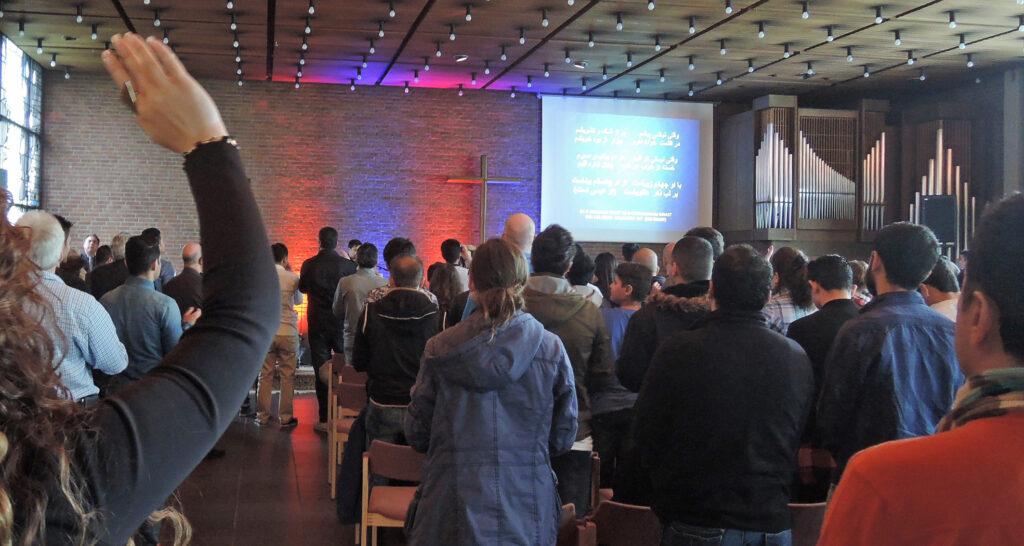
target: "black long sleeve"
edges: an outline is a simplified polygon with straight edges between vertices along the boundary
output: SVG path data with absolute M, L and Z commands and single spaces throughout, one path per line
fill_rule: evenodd
M 90 431 L 80 436 L 74 458 L 84 476 L 87 496 L 103 515 L 103 527 L 91 530 L 104 544 L 124 544 L 149 513 L 160 506 L 200 462 L 229 424 L 259 369 L 279 320 L 280 292 L 265 230 L 236 149 L 225 141 L 201 146 L 187 156 L 185 168 L 197 207 L 205 262 L 203 315 L 155 369 L 128 388 L 101 403 L 92 416 Z M 53 502 L 48 513 L 48 543 L 73 525 L 74 517 L 63 502 Z

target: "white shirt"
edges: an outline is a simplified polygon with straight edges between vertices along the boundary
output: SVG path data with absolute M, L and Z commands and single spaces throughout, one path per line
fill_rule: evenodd
M 959 295 L 955 298 L 942 301 L 930 306 L 932 308 L 945 316 L 952 321 L 955 322 L 957 317 L 957 311 Z

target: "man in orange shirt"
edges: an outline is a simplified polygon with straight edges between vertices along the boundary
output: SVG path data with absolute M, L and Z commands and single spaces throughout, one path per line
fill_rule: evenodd
M 1018 544 L 1024 532 L 1024 460 L 1020 455 L 1024 450 L 1024 293 L 1021 289 L 1020 272 L 1024 267 L 1024 195 L 1015 195 L 995 205 L 982 219 L 971 248 L 971 267 L 965 282 L 957 318 L 955 339 L 958 362 L 968 381 L 957 394 L 953 410 L 942 419 L 934 436 L 890 442 L 865 450 L 851 459 L 826 516 L 820 544 Z

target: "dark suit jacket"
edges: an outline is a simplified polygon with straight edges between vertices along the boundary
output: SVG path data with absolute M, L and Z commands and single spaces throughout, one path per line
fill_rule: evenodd
M 96 268 L 87 275 L 86 281 L 89 286 L 90 293 L 98 300 L 109 291 L 122 285 L 129 275 L 127 267 L 123 259 L 122 259 Z
M 317 255 L 305 261 L 301 266 L 299 287 L 300 291 L 308 295 L 308 326 L 310 332 L 322 332 L 342 335 L 343 322 L 334 315 L 332 307 L 334 295 L 341 278 L 355 273 L 357 268 L 356 263 L 341 256 L 335 250 L 321 250 Z
M 189 307 L 202 308 L 202 275 L 195 270 L 185 267 L 181 273 L 166 283 L 163 288 L 163 292 L 174 299 L 177 304 L 183 316 Z
M 829 302 L 816 312 L 801 318 L 791 323 L 787 335 L 803 347 L 811 362 L 815 381 L 815 400 L 803 440 L 817 444 L 813 435 L 816 428 L 815 411 L 821 390 L 825 362 L 832 344 L 843 324 L 859 315 L 859 307 L 850 299 L 842 299 Z

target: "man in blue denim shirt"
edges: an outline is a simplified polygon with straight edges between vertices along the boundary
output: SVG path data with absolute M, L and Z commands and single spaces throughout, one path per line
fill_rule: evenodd
M 193 325 L 201 313 L 198 309 L 190 308 L 183 318 L 174 299 L 155 290 L 154 283 L 160 272 L 160 255 L 159 242 L 136 235 L 128 240 L 125 247 L 125 259 L 130 276 L 123 285 L 105 294 L 99 301 L 110 315 L 119 338 L 127 350 L 129 363 L 124 372 L 112 378 L 108 386 L 108 392 L 112 393 L 137 380 L 154 368 L 177 343 L 183 331 Z
M 847 322 L 840 331 L 826 360 L 822 393 L 818 408 L 818 423 L 825 445 L 836 459 L 837 467 L 833 480 L 837 483 L 848 460 L 858 451 L 887 441 L 933 434 L 939 421 L 951 408 L 957 389 L 965 382 L 956 360 L 954 344 L 954 324 L 928 306 L 916 289 L 929 274 L 939 258 L 939 245 L 933 233 L 926 227 L 902 222 L 886 226 L 876 237 L 871 258 L 870 274 L 874 277 L 878 296 L 862 309 L 860 316 Z

